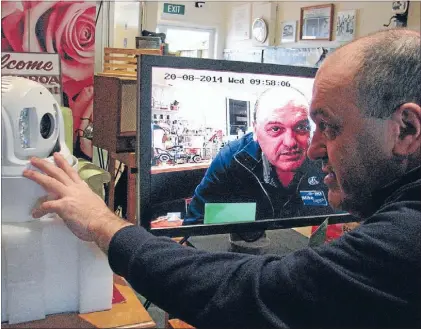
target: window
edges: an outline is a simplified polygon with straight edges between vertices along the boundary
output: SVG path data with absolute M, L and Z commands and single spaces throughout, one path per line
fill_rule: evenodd
M 179 52 L 181 56 L 186 57 L 209 58 L 214 58 L 215 31 L 210 29 L 205 29 L 181 27 L 160 25 L 157 28 L 157 32 L 164 33 L 166 34 L 166 43 L 169 43 L 169 52 Z

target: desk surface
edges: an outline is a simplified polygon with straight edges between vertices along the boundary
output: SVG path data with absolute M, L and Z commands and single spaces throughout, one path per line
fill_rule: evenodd
M 265 232 L 270 241 L 270 245 L 261 252 L 268 254 L 283 256 L 295 251 L 308 247 L 309 239 L 304 235 L 293 229 L 283 229 L 279 230 L 270 230 Z M 232 250 L 230 242 L 229 234 L 221 234 L 217 235 L 197 236 L 189 237 L 188 241 L 198 249 L 213 252 L 226 252 Z
M 73 313 L 49 315 L 46 319 L 11 325 L 4 323 L 0 324 L 2 328 L 156 328 L 155 323 L 136 296 L 132 289 L 128 286 L 122 278 L 115 276 L 114 283 L 116 287 L 125 298 L 125 302 L 117 304 L 113 304 L 111 310 L 82 314 Z

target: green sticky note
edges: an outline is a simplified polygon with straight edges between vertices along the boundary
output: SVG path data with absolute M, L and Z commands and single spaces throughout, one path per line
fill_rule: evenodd
M 256 203 L 206 203 L 205 205 L 204 224 L 216 224 L 227 223 L 246 222 L 250 222 L 255 221 L 256 213 Z

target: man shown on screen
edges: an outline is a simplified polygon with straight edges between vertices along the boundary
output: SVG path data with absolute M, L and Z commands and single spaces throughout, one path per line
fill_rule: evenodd
M 253 120 L 254 132 L 247 134 L 223 148 L 212 162 L 204 178 L 196 189 L 186 217 L 184 221 L 184 225 L 203 223 L 205 203 L 217 203 L 250 202 L 256 203 L 256 219 L 264 219 L 301 216 L 308 215 L 319 215 L 332 213 L 332 209 L 328 206 L 321 165 L 308 160 L 307 155 L 311 134 L 308 110 L 309 103 L 305 96 L 297 89 L 292 87 L 271 88 L 263 93 L 256 103 Z M 322 196 L 319 203 L 305 205 L 303 199 L 307 191 L 319 191 Z

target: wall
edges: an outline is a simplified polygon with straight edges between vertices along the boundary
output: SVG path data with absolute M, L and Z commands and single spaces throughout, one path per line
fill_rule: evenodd
M 276 25 L 276 46 L 295 47 L 311 47 L 315 46 L 336 47 L 341 44 L 335 41 L 335 31 L 333 31 L 333 36 L 332 41 L 299 41 L 295 43 L 290 43 L 282 45 L 279 44 L 280 32 L 280 22 L 284 21 L 297 20 L 297 41 L 299 38 L 299 30 L 300 8 L 310 6 L 321 4 L 334 3 L 335 6 L 333 27 L 335 27 L 336 21 L 336 15 L 338 11 L 354 9 L 357 9 L 357 15 L 356 36 L 362 36 L 374 32 L 383 28 L 383 24 L 387 24 L 392 15 L 391 11 L 392 1 L 370 2 L 366 1 L 362 2 L 353 1 L 343 2 L 311 2 L 289 1 L 287 2 L 278 2 L 278 11 Z M 237 41 L 233 39 L 231 15 L 233 6 L 240 4 L 240 2 L 232 2 L 227 8 L 227 32 L 225 48 L 230 49 L 240 49 L 252 47 L 252 39 L 247 40 Z M 408 27 L 416 30 L 420 30 L 420 2 L 411 1 L 409 10 L 408 21 Z
M 110 39 L 112 38 L 113 32 L 112 28 L 114 25 L 114 15 L 111 14 L 110 2 L 104 2 L 100 8 L 100 1 L 96 1 L 96 12 L 98 16 L 98 20 L 96 25 L 95 34 L 95 73 L 102 72 L 103 70 L 103 66 L 104 48 L 110 46 Z
M 141 7 L 139 2 L 115 2 L 114 7 L 114 28 L 113 35 L 114 39 L 113 46 L 119 48 L 136 48 L 136 42 L 135 38 L 140 35 L 140 7 Z
M 411 1 L 408 16 L 408 28 L 419 31 L 421 30 L 421 2 L 419 2 Z
M 260 5 L 263 2 L 230 2 L 227 6 L 226 11 L 226 15 L 227 19 L 226 24 L 226 29 L 227 33 L 226 38 L 225 48 L 230 49 L 243 49 L 253 47 L 253 43 L 251 38 L 249 39 L 241 40 L 235 39 L 233 31 L 233 20 L 232 16 L 233 12 L 233 8 L 245 4 L 250 4 L 251 8 L 251 22 L 257 17 L 263 17 L 267 22 L 271 22 L 270 16 L 275 17 L 277 22 L 276 13 L 276 4 L 274 3 L 271 10 L 275 12 L 271 15 L 267 13 L 264 15 L 260 15 Z M 273 30 L 273 24 L 268 28 Z M 250 37 L 251 35 L 251 29 L 250 31 Z
M 154 1 L 150 1 L 148 2 L 141 2 L 141 30 L 146 30 L 155 31 L 157 23 L 157 15 L 156 15 L 158 8 L 158 3 Z

